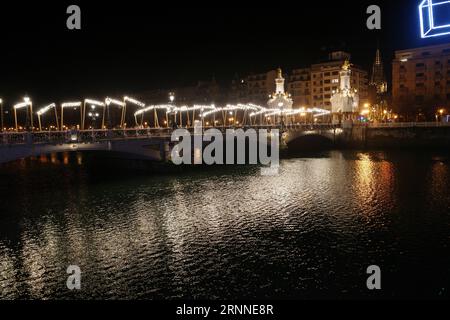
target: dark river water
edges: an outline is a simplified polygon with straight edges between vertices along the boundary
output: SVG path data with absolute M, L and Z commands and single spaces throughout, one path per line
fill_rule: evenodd
M 146 173 L 90 165 L 76 154 L 13 163 L 0 168 L 0 298 L 5 299 L 92 299 L 171 299 L 175 298 L 216 299 L 256 298 L 295 299 L 317 298 L 450 297 L 450 153 L 422 151 L 369 152 L 332 151 L 303 155 L 297 158 L 282 160 L 279 176 L 263 177 L 257 167 L 216 167 L 176 174 Z M 371 264 L 381 267 L 382 290 L 376 292 L 366 289 L 367 269 Z M 77 265 L 82 269 L 81 291 L 69 291 L 66 286 L 68 265 Z

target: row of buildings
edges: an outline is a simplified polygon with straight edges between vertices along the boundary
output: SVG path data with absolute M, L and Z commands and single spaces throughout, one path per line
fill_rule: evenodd
M 177 104 L 234 103 L 253 103 L 265 106 L 269 98 L 275 91 L 275 80 L 277 76 L 277 69 L 262 73 L 252 74 L 242 77 L 235 76 L 228 86 L 221 85 L 214 79 L 207 81 L 199 81 L 196 85 L 165 90 L 153 90 L 140 95 L 143 100 L 153 103 L 160 103 L 167 100 L 169 92 L 175 92 Z M 286 89 L 289 93 L 293 101 L 293 108 L 312 107 L 331 108 L 330 100 L 333 92 L 339 88 L 339 72 L 345 60 L 350 60 L 350 54 L 340 51 L 331 53 L 328 60 L 321 63 L 314 64 L 309 67 L 292 70 L 283 74 L 286 81 Z M 352 86 L 358 90 L 363 101 L 368 100 L 368 72 L 358 66 L 352 66 Z
M 384 103 L 384 107 L 391 109 L 401 114 L 433 114 L 437 108 L 450 108 L 450 44 L 441 45 L 396 51 L 392 66 L 392 86 L 388 95 L 387 77 L 385 73 L 379 49 L 376 52 L 374 62 L 370 72 L 357 65 L 351 65 L 351 86 L 357 90 L 361 107 L 368 104 L 373 105 Z M 242 77 L 235 76 L 229 85 L 221 85 L 214 79 L 207 81 L 202 81 L 193 86 L 163 90 L 153 90 L 140 95 L 143 100 L 153 103 L 160 103 L 167 100 L 169 92 L 175 92 L 177 104 L 234 103 L 251 103 L 266 105 L 269 96 L 275 92 L 275 80 L 277 76 L 277 70 L 272 70 L 263 73 L 253 74 Z M 339 72 L 344 62 L 351 59 L 350 54 L 342 51 L 330 53 L 327 60 L 307 67 L 295 69 L 285 72 L 283 76 L 286 80 L 286 88 L 293 101 L 293 108 L 308 107 L 317 107 L 331 110 L 331 97 L 340 85 Z

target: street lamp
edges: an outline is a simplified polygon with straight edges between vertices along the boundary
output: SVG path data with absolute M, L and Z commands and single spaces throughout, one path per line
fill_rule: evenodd
M 104 108 L 103 113 L 102 128 L 103 130 L 105 118 L 106 105 L 104 102 L 91 99 L 88 98 L 84 100 L 82 113 L 82 117 L 81 130 L 84 130 L 85 124 L 85 118 L 86 108 L 86 104 L 102 107 Z
M 95 126 L 96 121 L 99 116 L 99 113 L 97 112 L 95 112 L 95 106 L 91 106 L 91 109 L 92 111 L 88 113 L 88 116 L 91 120 L 93 124 L 92 129 L 93 131 Z
M 169 102 L 171 106 L 172 106 L 175 100 L 175 93 L 173 92 L 169 92 Z M 167 127 L 169 127 L 169 110 L 167 110 L 166 115 L 166 120 L 165 120 L 167 124 Z M 189 117 L 189 112 L 188 115 Z

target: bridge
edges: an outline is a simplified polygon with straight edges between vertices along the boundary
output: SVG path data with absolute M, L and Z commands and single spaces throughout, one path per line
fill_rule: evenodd
M 172 103 L 157 105 L 148 105 L 127 95 L 121 100 L 109 98 L 102 100 L 86 99 L 79 101 L 61 103 L 59 107 L 53 102 L 33 113 L 33 102 L 28 98 L 13 106 L 14 126 L 0 133 L 0 164 L 18 159 L 55 153 L 77 151 L 105 151 L 117 153 L 126 158 L 143 160 L 162 161 L 170 159 L 170 139 L 173 129 L 183 128 L 193 131 L 194 126 L 201 125 L 203 129 L 215 128 L 223 131 L 241 129 L 269 130 L 279 129 L 281 142 L 289 147 L 305 140 L 320 139 L 313 143 L 325 142 L 332 146 L 371 147 L 382 147 L 396 141 L 405 144 L 423 141 L 423 145 L 432 144 L 450 146 L 450 125 L 446 123 L 397 123 L 363 124 L 356 123 L 330 124 L 330 111 L 318 108 L 284 109 L 281 105 L 277 108 L 268 108 L 253 104 L 228 104 L 224 106 L 208 105 L 178 106 Z
M 59 152 L 78 151 L 111 151 L 133 159 L 156 160 L 167 160 L 170 149 L 169 143 L 172 131 L 177 128 L 184 128 L 192 131 L 195 125 L 201 125 L 204 129 L 215 128 L 224 132 L 228 129 L 250 128 L 259 129 L 301 128 L 308 117 L 313 121 L 327 115 L 329 111 L 317 108 L 283 109 L 281 105 L 279 108 L 268 108 L 254 104 L 228 104 L 223 106 L 209 105 L 178 106 L 172 103 L 156 105 L 148 105 L 132 97 L 126 96 L 121 100 L 108 97 L 102 101 L 88 98 L 81 101 L 63 102 L 58 107 L 55 102 L 42 107 L 34 114 L 33 103 L 28 97 L 13 106 L 14 126 L 0 133 L 0 164 L 17 159 Z
M 133 129 L 102 129 L 80 130 L 16 132 L 6 132 L 0 133 L 0 164 L 19 159 L 55 153 L 99 151 L 114 152 L 128 159 L 158 161 L 167 161 L 170 157 L 172 132 L 176 128 L 152 128 L 148 127 Z M 280 138 L 287 146 L 313 138 L 319 138 L 334 146 L 347 146 L 360 148 L 371 147 L 392 147 L 409 145 L 445 147 L 450 147 L 450 123 L 430 122 L 423 123 L 394 123 L 339 125 L 327 124 L 297 124 L 230 126 L 206 126 L 203 130 L 213 128 L 218 129 L 224 133 L 228 130 L 244 130 L 253 129 L 257 131 L 263 129 L 269 132 L 275 129 L 280 130 Z M 189 132 L 193 132 L 193 127 L 188 127 Z
M 136 129 L 102 129 L 53 131 L 9 132 L 0 133 L 0 164 L 19 159 L 55 153 L 93 151 L 106 151 L 118 153 L 129 159 L 159 161 L 169 160 L 171 147 L 171 136 L 174 128 L 140 128 Z M 280 138 L 283 142 L 288 143 L 297 137 L 294 133 L 334 135 L 333 134 L 339 126 L 330 124 L 300 125 L 291 124 L 282 126 L 278 125 L 226 126 L 210 126 L 203 128 L 204 131 L 213 128 L 218 129 L 222 132 L 253 129 L 257 131 L 263 129 L 269 132 L 275 129 L 280 130 Z M 188 130 L 193 134 L 194 128 L 189 126 Z

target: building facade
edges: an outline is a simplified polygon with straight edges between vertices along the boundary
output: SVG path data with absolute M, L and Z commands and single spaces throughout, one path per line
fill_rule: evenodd
M 277 70 L 271 70 L 265 73 L 255 74 L 250 75 L 245 78 L 246 93 L 246 97 L 245 102 L 251 102 L 256 104 L 265 105 L 267 101 L 269 96 L 276 90 L 275 85 L 275 80 L 277 76 Z
M 291 93 L 294 103 L 294 108 L 305 107 L 316 107 L 331 110 L 331 98 L 336 91 L 340 88 L 340 75 L 341 68 L 345 61 L 350 59 L 350 54 L 340 51 L 330 53 L 328 61 L 311 65 L 309 68 L 297 69 L 293 70 L 289 78 L 289 92 Z M 360 67 L 351 64 L 351 86 L 357 90 L 362 104 L 366 102 L 368 98 L 368 73 Z
M 311 106 L 311 68 L 301 68 L 292 70 L 288 80 L 288 88 L 293 100 L 293 104 L 294 108 L 307 107 Z
M 392 91 L 393 105 L 394 109 L 400 113 L 410 115 L 422 115 L 430 119 L 439 108 L 448 108 L 450 104 L 450 44 L 443 45 L 439 45 L 396 51 L 393 62 L 392 79 Z

